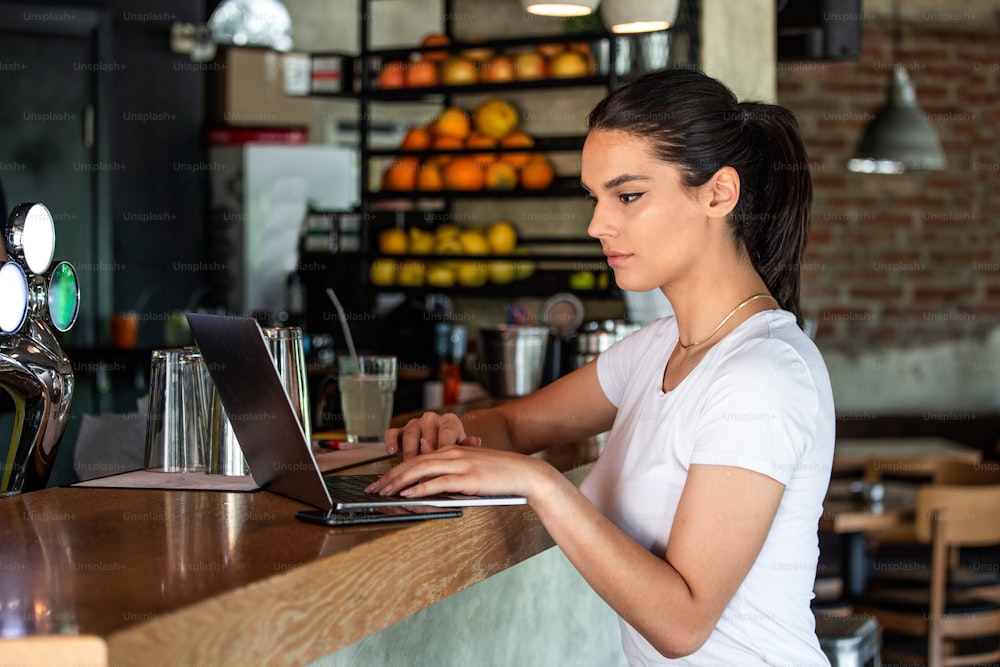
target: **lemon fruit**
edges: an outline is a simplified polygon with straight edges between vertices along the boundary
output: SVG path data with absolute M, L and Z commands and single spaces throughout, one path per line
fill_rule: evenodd
M 481 134 L 499 140 L 504 138 L 517 127 L 519 119 L 517 110 L 508 102 L 498 99 L 489 99 L 480 104 L 476 109 L 473 116 L 473 122 L 475 129 Z
M 489 274 L 484 262 L 470 260 L 459 262 L 457 269 L 457 280 L 459 285 L 467 287 L 480 287 L 484 285 L 489 278 Z
M 409 229 L 409 252 L 413 254 L 428 254 L 434 251 L 435 243 L 435 236 L 431 232 L 414 227 Z
M 379 234 L 378 239 L 379 250 L 384 254 L 403 254 L 407 253 L 409 247 L 407 235 L 405 230 L 398 228 L 383 229 Z
M 581 291 L 594 289 L 596 285 L 596 277 L 592 271 L 575 271 L 569 277 L 569 287 L 573 290 L 581 290 Z
M 494 284 L 501 285 L 508 284 L 514 281 L 516 273 L 516 266 L 513 261 L 501 260 L 490 262 L 488 270 L 490 282 Z
M 504 255 L 513 253 L 517 245 L 517 232 L 511 223 L 503 221 L 499 221 L 490 225 L 486 233 L 488 243 L 492 253 Z
M 417 287 L 422 286 L 425 280 L 426 268 L 424 262 L 416 260 L 404 260 L 399 265 L 396 274 L 396 284 L 400 286 Z
M 519 260 L 515 262 L 515 280 L 523 280 L 528 278 L 534 273 L 536 266 L 533 261 L 525 261 Z M 528 248 L 517 248 L 514 254 L 521 256 L 530 256 L 531 252 Z
M 427 284 L 434 287 L 453 287 L 456 281 L 456 269 L 444 262 L 435 262 L 428 266 L 425 279 Z
M 464 250 L 462 244 L 457 236 L 440 236 L 435 240 L 434 253 L 443 255 L 450 254 L 463 254 Z
M 473 230 L 465 230 L 459 234 L 459 240 L 464 253 L 471 255 L 486 255 L 490 253 L 490 246 L 485 235 L 479 231 Z
M 397 263 L 393 260 L 383 258 L 375 260 L 371 265 L 369 271 L 370 281 L 377 286 L 390 286 L 394 284 L 396 275 Z

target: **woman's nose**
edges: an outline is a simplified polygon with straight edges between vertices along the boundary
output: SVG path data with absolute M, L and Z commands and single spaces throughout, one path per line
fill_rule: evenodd
M 607 236 L 611 234 L 612 229 L 608 222 L 608 218 L 603 213 L 599 205 L 595 205 L 591 217 L 587 230 L 588 235 L 594 238 L 599 238 L 603 236 Z

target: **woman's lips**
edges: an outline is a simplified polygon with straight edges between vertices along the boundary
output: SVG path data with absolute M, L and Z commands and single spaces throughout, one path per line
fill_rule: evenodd
M 623 265 L 631 255 L 612 251 L 604 251 L 609 267 L 615 268 Z

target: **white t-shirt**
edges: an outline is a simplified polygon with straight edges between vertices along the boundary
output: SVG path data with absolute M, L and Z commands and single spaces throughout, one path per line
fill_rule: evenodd
M 818 557 L 818 523 L 830 477 L 835 431 L 834 403 L 825 363 L 812 341 L 799 329 L 791 312 L 770 310 L 752 315 L 706 353 L 700 364 L 673 390 L 664 394 L 661 384 L 667 361 L 679 337 L 674 317 L 661 318 L 601 353 L 596 364 L 601 387 L 618 412 L 603 451 L 581 487 L 582 492 L 621 529 L 657 556 L 663 557 L 690 464 L 716 464 L 746 468 L 776 479 L 786 487 L 773 524 L 757 559 L 703 647 L 679 661 L 666 659 L 622 619 L 623 648 L 632 665 L 752 666 L 757 665 L 830 665 L 820 648 L 810 607 Z

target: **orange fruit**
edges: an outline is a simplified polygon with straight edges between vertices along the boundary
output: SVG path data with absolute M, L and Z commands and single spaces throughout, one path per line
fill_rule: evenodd
M 454 137 L 444 136 L 438 136 L 433 140 L 432 147 L 434 151 L 450 151 L 463 149 L 464 145 L 462 140 Z M 445 164 L 451 160 L 453 156 L 448 154 L 437 155 L 433 158 L 441 164 Z
M 445 165 L 443 173 L 443 180 L 446 188 L 456 190 L 477 190 L 482 189 L 484 182 L 483 169 L 475 159 L 470 156 L 461 155 L 455 157 Z
M 479 78 L 477 63 L 470 59 L 465 57 L 452 55 L 440 63 L 440 79 L 443 84 L 448 85 L 467 85 L 477 83 Z
M 450 39 L 445 35 L 437 33 L 431 33 L 424 37 L 421 43 L 421 47 L 446 46 L 450 44 Z M 447 50 L 435 50 L 431 51 L 427 51 L 423 53 L 423 58 L 427 60 L 436 61 L 442 61 L 447 58 L 449 54 Z
M 446 136 L 464 139 L 468 136 L 471 130 L 471 122 L 468 114 L 463 110 L 457 107 L 448 107 L 440 114 L 434 122 L 436 134 L 440 136 Z
M 440 166 L 437 162 L 431 161 L 425 161 L 418 169 L 416 175 L 416 189 L 423 191 L 434 191 L 443 189 L 443 180 Z
M 465 49 L 461 52 L 461 56 L 470 60 L 477 62 L 484 62 L 490 59 L 494 54 L 494 50 L 488 47 L 476 45 Z M 480 37 L 471 37 L 468 41 L 473 44 L 482 42 L 484 40 Z
M 450 161 L 452 155 L 434 155 L 424 160 L 424 163 L 429 164 L 433 164 L 441 168 Z
M 484 82 L 508 82 L 516 80 L 516 76 L 513 59 L 509 56 L 500 54 L 481 64 L 481 80 Z
M 403 87 L 405 83 L 405 66 L 403 62 L 394 61 L 385 64 L 379 72 L 378 77 L 378 87 L 382 89 L 390 89 Z
M 536 51 L 546 58 L 551 59 L 566 49 L 565 45 L 558 43 L 547 43 L 545 44 L 540 44 L 535 47 Z
M 407 132 L 399 147 L 401 150 L 413 150 L 417 151 L 430 149 L 432 140 L 430 133 L 424 128 L 415 126 L 410 128 Z
M 482 134 L 495 139 L 502 139 L 517 127 L 519 119 L 518 111 L 508 102 L 500 99 L 489 99 L 479 105 L 474 112 L 474 121 L 475 129 Z
M 416 183 L 416 177 L 420 164 L 416 157 L 400 157 L 390 164 L 390 165 L 383 174 L 382 184 L 382 188 L 386 190 L 414 190 Z
M 501 161 L 496 161 L 486 166 L 485 173 L 485 185 L 487 189 L 500 190 L 514 189 L 518 183 L 518 176 L 517 169 L 509 163 Z
M 585 76 L 590 74 L 590 65 L 586 56 L 576 51 L 568 50 L 559 54 L 550 61 L 550 75 L 555 78 L 568 78 Z
M 534 140 L 528 135 L 520 130 L 514 130 L 513 132 L 500 141 L 500 146 L 504 148 L 514 148 L 519 147 L 530 148 L 534 146 Z M 512 152 L 512 153 L 502 153 L 502 159 L 518 167 L 525 165 L 531 157 L 531 153 Z
M 473 149 L 475 148 L 492 149 L 496 148 L 497 144 L 496 140 L 473 131 L 465 141 L 465 148 Z M 495 153 L 489 152 L 485 152 L 471 155 L 475 160 L 481 164 L 488 164 L 494 162 L 497 157 Z
M 434 61 L 428 60 L 421 60 L 415 62 L 409 63 L 405 71 L 405 86 L 410 87 L 425 87 L 436 86 L 439 82 L 437 65 Z
M 520 170 L 520 183 L 522 187 L 529 189 L 544 189 L 550 186 L 554 180 L 555 174 L 552 166 L 547 157 L 542 154 L 534 154 Z

